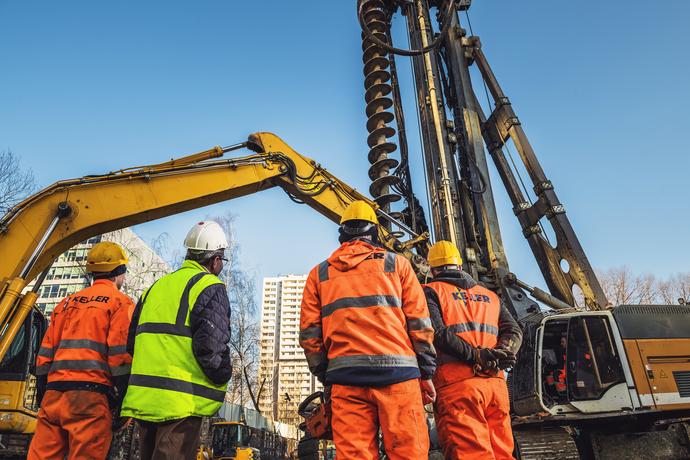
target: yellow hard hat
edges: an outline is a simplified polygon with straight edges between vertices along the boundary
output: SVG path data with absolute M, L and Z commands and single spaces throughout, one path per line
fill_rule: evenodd
M 111 271 L 120 266 L 128 263 L 128 258 L 123 248 L 116 243 L 104 241 L 96 244 L 90 249 L 87 255 L 87 262 L 86 267 L 88 272 L 95 273 L 106 273 Z
M 462 265 L 462 258 L 458 249 L 454 244 L 448 241 L 439 241 L 430 248 L 428 255 L 428 261 L 431 267 L 434 268 L 446 265 Z
M 370 222 L 374 224 L 379 224 L 374 210 L 366 201 L 358 200 L 351 203 L 345 210 L 341 217 L 340 223 L 341 225 L 345 222 L 352 220 L 361 220 Z

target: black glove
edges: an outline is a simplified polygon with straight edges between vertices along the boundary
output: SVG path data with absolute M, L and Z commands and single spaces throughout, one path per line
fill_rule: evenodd
M 492 349 L 486 348 L 474 348 L 474 360 L 475 364 L 481 372 L 493 371 L 498 369 L 499 350 Z M 501 357 L 504 353 L 500 352 Z
M 520 347 L 520 342 L 511 337 L 502 337 L 499 342 L 496 348 L 502 350 L 506 350 L 516 355 Z
M 498 356 L 497 365 L 498 369 L 503 370 L 514 367 L 516 363 L 516 354 L 508 350 L 497 349 L 493 350 L 502 356 Z
M 322 385 L 325 385 L 326 375 L 328 366 L 328 362 L 325 362 L 325 363 L 318 364 L 320 365 L 310 367 L 310 370 L 312 374 L 316 376 L 319 381 Z
M 501 349 L 479 348 L 474 349 L 474 360 L 478 370 L 484 373 L 494 373 L 498 371 L 513 367 L 516 362 L 516 358 L 515 354 L 508 350 Z
M 120 376 L 113 377 L 113 385 L 108 395 L 108 399 L 111 411 L 117 416 L 119 416 L 119 412 L 127 390 L 128 386 L 129 374 Z

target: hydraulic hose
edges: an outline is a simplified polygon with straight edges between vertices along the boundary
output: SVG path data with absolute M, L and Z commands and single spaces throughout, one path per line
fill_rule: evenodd
M 442 22 L 443 26 L 441 31 L 437 37 L 430 43 L 419 49 L 415 49 L 407 50 L 394 47 L 386 43 L 375 36 L 369 28 L 365 19 L 363 10 L 363 6 L 366 0 L 358 0 L 358 20 L 361 28 L 367 39 L 371 40 L 374 44 L 391 53 L 404 56 L 416 56 L 427 53 L 436 48 L 441 44 L 450 27 L 451 21 L 451 16 L 455 11 L 455 0 L 448 0 L 448 6 L 446 13 Z

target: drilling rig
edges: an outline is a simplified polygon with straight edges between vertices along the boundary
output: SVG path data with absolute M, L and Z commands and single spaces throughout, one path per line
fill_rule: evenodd
M 518 319 L 536 311 L 534 302 L 527 300 L 522 288 L 512 279 L 503 246 L 489 174 L 487 150 L 511 199 L 515 214 L 553 297 L 543 300 L 563 308 L 574 305 L 573 285 L 579 286 L 588 309 L 600 309 L 607 304 L 606 298 L 550 180 L 546 176 L 507 97 L 503 92 L 482 50 L 479 37 L 468 36 L 459 21 L 459 12 L 469 8 L 469 1 L 456 2 L 359 0 L 358 17 L 362 28 L 365 94 L 371 183 L 370 192 L 376 202 L 389 212 L 392 204 L 403 199 L 406 205 L 400 216 L 415 232 L 426 230 L 426 221 L 419 202 L 412 190 L 409 165 L 409 152 L 395 54 L 411 56 L 430 205 L 430 225 L 435 239 L 451 241 L 464 250 L 465 270 L 501 293 Z M 515 146 L 529 175 L 537 201 L 532 201 L 527 190 L 520 188 L 519 172 L 511 166 L 505 147 L 509 139 Z M 399 8 L 405 18 L 411 49 L 399 49 L 392 45 L 390 26 L 392 16 Z M 470 65 L 476 65 L 493 99 L 494 109 L 487 115 L 479 104 L 470 76 Z M 431 7 L 439 8 L 435 20 L 440 27 L 439 33 L 432 33 Z M 556 236 L 555 245 L 548 241 L 543 227 L 550 224 Z M 566 261 L 569 269 L 563 270 L 561 261 Z M 392 156 L 399 150 L 400 161 Z
M 450 240 L 462 250 L 465 271 L 498 294 L 524 330 L 523 346 L 509 380 L 517 456 L 523 458 L 688 458 L 690 403 L 689 309 L 676 306 L 610 306 L 553 185 L 539 162 L 516 113 L 484 54 L 480 39 L 472 34 L 468 11 L 472 0 L 357 0 L 357 15 L 361 29 L 369 170 L 370 194 L 386 213 L 402 221 L 418 235 L 428 230 L 434 240 Z M 493 163 L 549 292 L 528 285 L 511 272 L 502 241 L 488 165 Z M 409 142 L 397 62 L 410 59 L 426 185 L 428 219 L 412 187 Z M 558 350 L 559 338 L 567 338 L 567 389 L 559 392 L 549 388 L 546 377 Z M 404 20 L 408 44 L 403 48 L 394 44 L 393 20 Z M 485 88 L 488 110 L 481 106 L 474 86 Z M 584 371 L 578 356 L 592 356 L 592 369 Z M 421 243 L 416 251 L 423 256 L 427 250 Z M 516 164 L 511 150 L 515 150 L 521 164 Z M 555 240 L 545 230 L 550 227 Z

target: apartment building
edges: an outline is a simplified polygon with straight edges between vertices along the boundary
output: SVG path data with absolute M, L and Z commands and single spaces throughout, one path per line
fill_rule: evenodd
M 126 228 L 102 235 L 96 236 L 78 244 L 59 256 L 52 265 L 39 291 L 39 297 L 36 302 L 36 306 L 48 316 L 63 298 L 89 285 L 90 281 L 86 271 L 86 260 L 88 251 L 97 243 L 101 241 L 113 241 L 123 246 L 129 257 L 128 272 L 125 283 L 122 290 L 136 301 L 143 291 L 157 279 L 170 271 L 170 267 L 161 257 L 130 229 Z M 32 282 L 27 289 L 34 287 Z
M 274 420 L 297 426 L 300 421 L 297 411 L 298 404 L 305 398 L 322 387 L 316 378 L 311 375 L 302 350 L 298 343 L 299 333 L 300 303 L 307 275 L 287 275 L 263 279 L 260 345 L 260 359 L 259 382 L 263 382 L 263 390 L 259 402 L 262 413 L 272 416 Z

